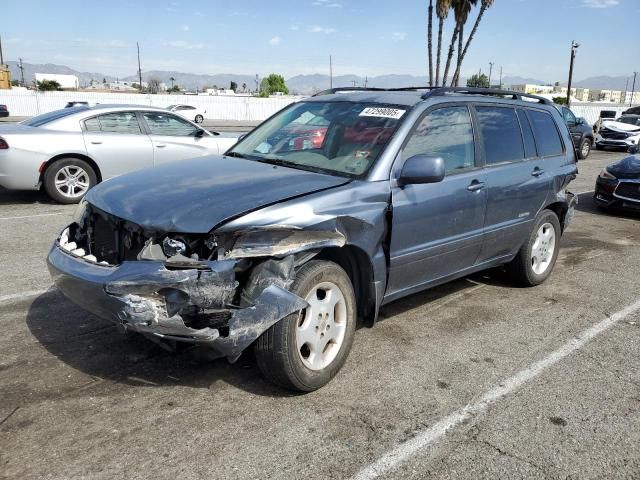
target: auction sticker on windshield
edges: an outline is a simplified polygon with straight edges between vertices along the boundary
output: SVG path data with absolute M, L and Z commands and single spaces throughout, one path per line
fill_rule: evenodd
M 382 107 L 368 107 L 363 110 L 358 116 L 376 117 L 396 119 L 400 119 L 406 111 L 401 109 L 388 108 Z

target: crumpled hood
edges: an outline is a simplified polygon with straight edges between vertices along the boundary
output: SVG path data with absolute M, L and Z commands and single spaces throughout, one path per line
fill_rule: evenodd
M 164 232 L 205 233 L 222 223 L 237 216 L 280 201 L 345 184 L 351 180 L 346 178 L 299 170 L 231 157 L 211 156 L 184 161 L 179 161 L 151 169 L 142 170 L 108 180 L 91 189 L 85 197 L 88 202 L 102 210 L 143 227 Z
M 636 155 L 632 155 L 608 166 L 607 170 L 616 177 L 620 179 L 640 179 L 640 156 Z
M 633 125 L 621 122 L 611 121 L 605 121 L 602 123 L 602 127 L 612 130 L 616 131 L 625 132 L 636 132 L 640 133 L 640 126 Z

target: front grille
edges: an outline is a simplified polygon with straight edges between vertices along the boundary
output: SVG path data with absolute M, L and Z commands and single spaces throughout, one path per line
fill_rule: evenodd
M 640 183 L 628 182 L 621 182 L 616 189 L 615 193 L 617 196 L 636 200 L 640 200 Z
M 610 131 L 611 130 L 602 130 L 600 133 L 602 137 L 606 139 L 617 140 L 624 140 L 628 138 L 629 138 L 630 134 L 626 133 Z
M 147 239 L 141 228 L 136 225 L 116 217 L 93 207 L 89 206 L 87 210 L 87 215 L 81 225 L 76 228 L 75 239 L 79 246 L 89 253 L 95 256 L 98 262 L 104 261 L 112 265 L 118 265 L 124 261 L 137 259 L 138 254 L 144 246 Z

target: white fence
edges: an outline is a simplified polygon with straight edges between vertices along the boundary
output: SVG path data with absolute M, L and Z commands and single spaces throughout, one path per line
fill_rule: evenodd
M 624 106 L 616 103 L 572 103 L 571 109 L 576 116 L 585 118 L 589 124 L 595 123 L 598 119 L 602 110 L 612 111 L 616 111 L 616 117 L 622 114 L 626 110 L 630 108 L 628 105 Z
M 165 108 L 172 104 L 185 104 L 200 107 L 206 110 L 206 118 L 218 120 L 247 121 L 261 121 L 288 105 L 298 100 L 301 97 L 279 97 L 263 98 L 243 96 L 160 95 L 90 92 L 40 92 L 28 90 L 0 90 L 0 104 L 6 104 L 11 116 L 32 116 L 63 108 L 70 101 L 86 101 L 91 103 L 110 104 L 126 104 L 152 106 Z

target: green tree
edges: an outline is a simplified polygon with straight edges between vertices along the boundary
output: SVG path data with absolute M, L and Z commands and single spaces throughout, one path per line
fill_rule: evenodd
M 436 14 L 439 20 L 438 33 L 437 54 L 436 69 L 435 82 L 435 86 L 439 85 L 440 80 L 442 44 L 442 40 L 444 24 L 445 21 L 451 8 L 451 0 L 436 0 Z
M 230 84 L 230 89 L 235 92 L 237 91 L 238 87 L 237 83 L 235 81 L 231 81 Z
M 459 82 L 461 66 L 463 61 L 465 57 L 470 44 L 472 41 L 477 31 L 479 25 L 487 9 L 491 7 L 495 0 L 481 0 L 481 6 L 473 28 L 466 42 L 461 54 L 458 59 L 458 63 L 455 75 L 454 74 L 456 84 Z
M 471 9 L 477 4 L 478 0 L 453 0 L 452 7 L 453 5 L 454 14 L 456 25 L 455 30 L 457 31 L 452 38 L 452 43 L 455 43 L 455 38 L 457 38 L 458 47 L 457 52 L 457 56 L 456 69 L 452 79 L 451 86 L 457 86 L 459 79 L 459 70 L 461 66 L 461 61 L 463 48 L 464 32 L 464 27 L 467 21 Z M 453 50 L 450 46 L 450 55 L 449 60 L 452 56 Z M 446 77 L 448 72 L 446 72 L 444 77 Z
M 11 85 L 15 87 L 20 86 L 20 82 L 19 81 L 14 79 L 14 80 L 11 81 Z
M 488 76 L 484 74 L 477 75 L 479 74 L 475 74 L 467 80 L 467 87 L 490 88 Z
M 268 96 L 277 92 L 280 92 L 284 94 L 288 94 L 289 92 L 288 88 L 282 75 L 272 73 L 267 77 L 263 79 L 260 85 L 260 92 L 262 96 Z
M 177 92 L 175 93 L 180 92 L 180 86 L 177 84 L 175 84 L 166 91 L 170 92 L 168 93 Z
M 567 101 L 566 97 L 562 96 L 556 96 L 558 97 L 553 97 L 552 100 L 555 104 L 560 105 L 567 105 Z
M 43 79 L 45 80 L 38 81 L 37 84 L 37 89 L 41 91 L 52 91 L 61 90 L 61 86 L 58 81 L 53 80 L 49 80 Z

